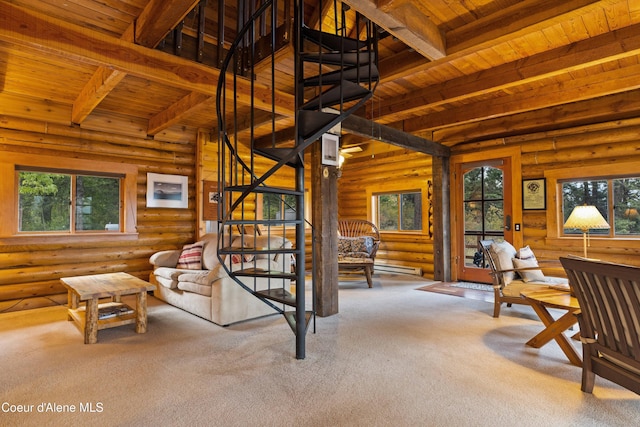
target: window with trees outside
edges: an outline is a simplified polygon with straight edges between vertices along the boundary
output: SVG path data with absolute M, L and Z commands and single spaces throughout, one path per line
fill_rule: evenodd
M 256 206 L 256 219 L 261 220 L 275 220 L 277 225 L 271 225 L 272 230 L 281 227 L 287 227 L 292 226 L 296 223 L 288 221 L 295 221 L 297 216 L 296 207 L 296 195 L 284 193 L 262 193 L 257 195 Z M 309 193 L 305 189 L 304 200 L 304 212 L 306 224 L 310 225 L 311 210 Z
M 414 192 L 403 192 L 376 194 L 374 196 L 375 223 L 381 231 L 422 231 L 422 195 L 420 191 Z
M 284 219 L 289 220 L 296 220 L 296 213 L 295 209 L 296 205 L 295 195 L 283 194 L 266 193 L 262 195 L 262 219 L 276 220 L 280 220 Z
M 99 176 L 88 174 L 23 169 L 17 170 L 18 194 L 18 232 L 64 232 L 77 233 L 89 231 L 119 231 L 119 226 L 122 222 L 121 201 L 121 188 L 122 176 Z
M 567 220 L 575 206 L 587 204 L 596 206 L 600 212 L 610 225 L 610 229 L 591 230 L 591 234 L 597 235 L 601 237 L 640 237 L 640 177 L 618 177 L 616 178 L 607 178 L 572 180 L 561 181 L 563 222 Z M 582 234 L 582 230 L 572 229 L 565 229 L 563 235 L 573 235 Z

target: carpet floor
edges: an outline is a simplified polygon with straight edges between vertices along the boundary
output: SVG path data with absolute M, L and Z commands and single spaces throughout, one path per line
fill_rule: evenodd
M 479 300 L 493 303 L 494 299 L 493 293 L 493 289 L 491 285 L 467 282 L 434 282 L 434 283 L 417 288 L 418 290 L 443 294 Z
M 570 364 L 554 341 L 537 350 L 523 344 L 543 328 L 530 307 L 511 307 L 497 319 L 491 317 L 493 305 L 484 301 L 416 290 L 434 282 L 409 276 L 375 274 L 373 288 L 367 288 L 365 280 L 340 283 L 338 314 L 317 319 L 317 333 L 306 334 L 306 359 L 295 360 L 295 338 L 282 316 L 271 316 L 222 328 L 150 297 L 147 334 L 135 334 L 132 325 L 100 331 L 98 344 L 84 345 L 81 333 L 67 320 L 64 306 L 0 315 L 0 405 L 0 425 L 5 426 L 279 426 L 396 426 L 640 426 L 640 396 L 598 377 L 593 395 L 580 392 L 581 369 Z

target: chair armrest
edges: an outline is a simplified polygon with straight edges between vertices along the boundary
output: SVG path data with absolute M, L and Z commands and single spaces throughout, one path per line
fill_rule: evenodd
M 379 248 L 380 242 L 378 241 L 374 241 L 373 249 L 372 249 L 370 254 L 369 256 L 370 258 L 375 260 L 375 257 Z
M 176 267 L 179 258 L 182 250 L 167 250 L 155 253 L 150 257 L 149 262 L 156 267 Z
M 549 260 L 543 260 L 538 262 L 538 266 L 513 268 L 512 269 L 496 270 L 496 273 L 516 272 L 520 271 L 541 270 L 552 268 L 563 268 L 559 261 Z

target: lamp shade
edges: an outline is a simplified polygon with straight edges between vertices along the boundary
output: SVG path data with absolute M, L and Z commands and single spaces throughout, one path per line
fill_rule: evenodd
M 576 206 L 565 223 L 563 228 L 572 228 L 579 229 L 584 233 L 588 232 L 589 229 L 609 229 L 610 226 L 595 206 L 589 205 L 583 205 L 581 206 Z

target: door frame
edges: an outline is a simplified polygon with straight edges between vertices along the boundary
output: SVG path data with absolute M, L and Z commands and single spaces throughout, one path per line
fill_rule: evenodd
M 457 224 L 461 224 L 463 209 L 462 203 L 463 195 L 457 185 L 461 182 L 461 177 L 456 176 L 459 164 L 496 160 L 504 158 L 510 158 L 511 189 L 512 239 L 511 243 L 516 247 L 523 247 L 522 200 L 521 183 L 522 179 L 521 168 L 521 152 L 519 147 L 506 147 L 497 149 L 478 152 L 463 153 L 451 156 L 450 164 L 451 168 L 450 187 L 453 191 L 450 203 L 451 257 L 451 277 L 453 281 L 458 280 L 460 269 L 459 262 L 464 262 L 459 256 L 461 238 Z M 520 231 L 515 230 L 515 224 L 520 224 Z

